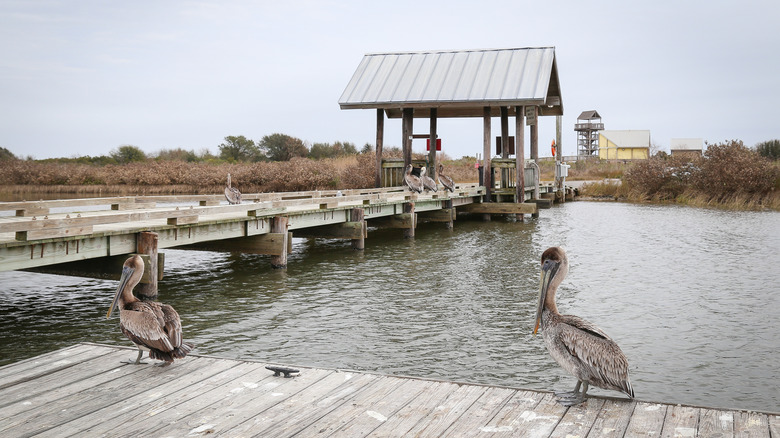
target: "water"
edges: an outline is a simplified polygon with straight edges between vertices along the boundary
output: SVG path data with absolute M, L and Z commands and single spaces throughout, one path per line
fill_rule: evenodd
M 457 221 L 452 232 L 440 224 L 419 224 L 415 240 L 403 240 L 401 230 L 371 230 L 364 252 L 353 251 L 348 241 L 295 239 L 287 270 L 272 270 L 266 256 L 166 250 L 166 274 L 160 285 L 160 300 L 173 305 L 183 317 L 185 337 L 196 344 L 196 353 L 331 368 L 340 368 L 549 390 L 571 389 L 575 382 L 548 356 L 540 336 L 532 336 L 541 251 L 556 244 L 568 249 L 571 269 L 558 294 L 558 308 L 596 323 L 618 342 L 629 360 L 632 383 L 639 400 L 780 412 L 778 353 L 780 349 L 779 290 L 780 280 L 780 213 L 728 212 L 670 206 L 647 206 L 612 203 L 573 202 L 541 212 L 540 219 L 523 223 Z M 4 271 L 0 275 L 0 365 L 84 341 L 130 345 L 118 329 L 118 318 L 104 319 L 117 282 Z M 594 388 L 593 393 L 611 394 Z

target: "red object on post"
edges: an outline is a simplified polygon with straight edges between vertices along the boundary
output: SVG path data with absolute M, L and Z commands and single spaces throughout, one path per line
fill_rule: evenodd
M 555 157 L 556 155 L 556 144 L 555 140 L 552 140 L 551 148 L 552 156 Z
M 436 141 L 436 149 L 437 151 L 441 151 L 441 139 L 437 138 Z M 430 151 L 430 139 L 427 139 L 426 142 L 426 151 Z

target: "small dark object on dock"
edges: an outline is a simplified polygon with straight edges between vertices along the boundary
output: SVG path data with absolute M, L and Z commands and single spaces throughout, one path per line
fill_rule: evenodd
M 286 367 L 278 366 L 266 366 L 265 368 L 274 372 L 274 376 L 279 376 L 283 373 L 285 378 L 292 378 L 291 373 L 299 373 L 300 371 L 296 369 Z

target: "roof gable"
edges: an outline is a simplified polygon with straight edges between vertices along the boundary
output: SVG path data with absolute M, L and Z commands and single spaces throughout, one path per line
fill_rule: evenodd
M 649 148 L 650 144 L 650 130 L 603 130 L 598 133 L 609 141 L 613 143 L 618 147 L 625 148 Z
M 364 56 L 339 100 L 341 109 L 364 108 L 384 108 L 390 117 L 399 116 L 402 108 L 438 109 L 438 117 L 457 117 L 482 116 L 484 106 L 507 106 L 538 105 L 543 115 L 562 114 L 562 104 L 555 57 L 555 49 L 551 47 L 534 48 L 409 52 L 368 54 Z M 415 111 L 415 116 L 424 116 L 425 111 Z

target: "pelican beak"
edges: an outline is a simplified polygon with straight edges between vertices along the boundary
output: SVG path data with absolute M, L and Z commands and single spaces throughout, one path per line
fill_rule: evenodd
M 550 286 L 550 282 L 557 272 L 560 265 L 558 262 L 550 260 L 545 260 L 542 266 L 540 282 L 540 288 L 537 308 L 535 325 L 533 333 L 535 335 L 539 328 L 547 294 Z
M 114 308 L 118 305 L 119 299 L 128 281 L 135 270 L 134 268 L 128 267 L 123 267 L 122 273 L 120 278 L 118 287 L 115 296 L 105 318 L 109 319 Z

